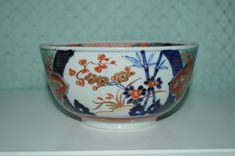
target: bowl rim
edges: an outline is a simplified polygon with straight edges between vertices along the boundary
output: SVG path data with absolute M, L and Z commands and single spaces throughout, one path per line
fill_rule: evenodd
M 98 42 L 81 42 L 77 43 L 59 44 L 52 44 L 48 43 L 39 45 L 40 49 L 59 50 L 65 50 L 84 51 L 127 51 L 146 50 L 164 50 L 169 49 L 173 50 L 188 49 L 192 49 L 197 48 L 199 47 L 198 43 L 185 41 L 181 41 L 177 42 L 173 41 L 166 42 L 162 41 L 100 41 Z M 161 44 L 157 46 L 152 46 L 151 44 Z M 98 44 L 100 46 L 94 46 Z M 147 47 L 146 44 L 150 44 Z

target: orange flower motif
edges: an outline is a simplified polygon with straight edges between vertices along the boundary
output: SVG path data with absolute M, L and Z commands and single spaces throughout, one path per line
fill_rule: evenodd
M 163 82 L 162 81 L 160 77 L 159 76 L 156 80 L 153 75 L 152 77 L 148 79 L 145 81 L 144 80 L 144 84 L 148 86 L 148 89 L 154 91 L 155 86 L 157 89 L 161 89 L 162 87 Z
M 83 78 L 81 78 L 77 80 L 76 83 L 78 86 L 84 86 L 85 84 L 85 82 Z
M 135 75 L 135 72 L 130 70 L 130 67 L 126 66 L 125 69 L 126 72 L 131 76 Z
M 76 71 L 70 68 L 69 69 L 69 74 L 70 76 L 74 76 L 76 73 Z
M 109 81 L 109 78 L 105 76 L 100 76 L 96 77 L 96 82 L 98 87 L 108 86 L 107 85 Z
M 81 59 L 80 61 L 79 59 L 79 64 L 82 65 L 83 65 L 87 64 L 87 60 L 85 59 Z
M 125 82 L 127 82 L 131 76 L 135 75 L 135 72 L 130 70 L 130 69 L 131 68 L 126 66 L 124 70 L 126 71 L 122 71 L 118 73 L 115 73 L 111 78 L 112 81 L 116 81 L 120 83 Z
M 92 88 L 95 92 L 98 88 L 97 86 L 93 86 Z
M 105 64 L 99 64 L 98 66 L 103 69 L 107 68 L 107 65 Z
M 158 83 L 155 81 L 150 81 L 148 84 L 149 87 L 152 88 L 156 86 L 157 86 Z
M 80 72 L 83 74 L 88 73 L 90 71 L 86 68 L 85 68 Z
M 139 98 L 142 94 L 142 91 L 137 89 L 132 89 L 134 90 L 131 90 L 129 94 L 133 100 L 135 100 Z
M 115 75 L 111 77 L 112 82 L 113 81 L 116 81 L 117 80 L 117 76 Z M 115 74 L 117 74 L 116 72 Z
M 106 55 L 104 54 L 99 54 L 97 58 L 99 60 L 104 60 L 106 57 Z
M 125 70 L 128 74 L 130 71 L 130 67 L 126 66 L 125 69 Z
M 104 68 L 100 68 L 99 66 L 97 66 L 94 68 L 96 72 L 101 73 L 103 69 Z
M 85 76 L 85 79 L 90 85 L 95 83 L 96 81 L 97 76 L 95 74 L 91 73 L 90 73 L 89 74 Z
M 112 59 L 111 64 L 115 64 L 116 62 L 117 61 L 113 60 Z
M 124 92 L 123 93 L 128 100 L 127 99 L 127 103 L 134 103 L 132 104 L 136 105 L 140 104 L 141 101 L 143 101 L 144 97 L 146 94 L 146 90 L 142 85 L 140 86 L 136 89 L 135 90 L 134 86 L 130 86 L 126 87 Z
M 115 75 L 110 78 L 114 81 L 120 82 L 119 83 L 123 82 L 127 82 L 128 81 L 130 76 L 127 72 L 123 71 L 122 71 L 118 73 L 113 74 Z
M 131 77 L 132 76 L 136 74 L 134 73 L 136 72 L 132 71 L 129 73 Z

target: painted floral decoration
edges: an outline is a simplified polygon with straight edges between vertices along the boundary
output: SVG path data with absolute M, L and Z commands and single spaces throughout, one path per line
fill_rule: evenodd
M 117 81 L 118 83 L 127 82 L 128 81 L 130 77 L 135 75 L 135 72 L 131 71 L 130 68 L 131 67 L 125 67 L 124 71 L 120 71 L 119 73 L 115 73 L 113 77 L 112 75 L 111 79 L 114 81 Z
M 193 62 L 194 61 L 190 60 L 189 61 L 182 70 L 178 73 L 174 79 L 171 84 L 171 88 L 172 92 L 176 97 L 176 100 L 179 101 L 183 96 L 183 95 L 185 92 L 192 75 L 193 66 Z
M 91 100 L 91 104 L 94 104 L 93 108 L 84 106 L 78 99 L 74 99 L 73 107 L 76 112 L 84 114 L 93 115 L 104 112 L 113 112 L 117 110 L 121 110 L 123 107 L 128 109 L 127 115 L 132 116 L 137 116 L 150 115 L 161 112 L 166 108 L 165 104 L 170 101 L 162 102 L 160 93 L 164 94 L 169 97 L 173 97 L 170 102 L 173 103 L 172 99 L 178 101 L 181 99 L 186 89 L 187 84 L 191 76 L 193 64 L 191 57 L 185 54 L 181 57 L 181 53 L 177 50 L 164 50 L 160 52 L 158 56 L 154 56 L 157 53 L 151 52 L 146 53 L 144 49 L 140 51 L 122 56 L 123 59 L 129 63 L 110 74 L 103 71 L 109 71 L 117 67 L 121 66 L 115 58 L 102 53 L 98 54 L 93 60 L 87 57 L 80 57 L 77 61 L 76 59 L 77 66 L 69 67 L 64 74 L 72 78 L 74 84 L 82 89 L 88 86 L 94 93 L 98 93 L 103 90 L 100 88 L 115 87 L 115 92 L 106 90 Z M 55 72 L 52 70 L 53 56 L 47 58 L 49 65 L 44 65 L 48 76 L 48 80 L 53 92 L 59 101 L 63 101 L 63 96 L 65 96 L 67 92 L 68 86 L 62 77 L 61 74 L 63 70 L 60 69 L 60 74 Z M 173 80 L 167 80 L 159 74 L 159 73 L 165 70 L 172 70 Z M 145 74 L 142 76 L 138 76 L 140 71 Z M 182 57 L 185 62 L 182 64 Z
M 85 76 L 84 80 L 88 82 L 88 84 L 93 85 L 93 90 L 96 90 L 101 87 L 111 86 L 115 86 L 119 88 L 119 89 L 115 96 L 111 93 L 107 93 L 108 96 L 104 97 L 97 97 L 97 100 L 92 101 L 97 105 L 93 110 L 97 110 L 103 107 L 108 107 L 112 111 L 118 108 L 124 107 L 128 105 L 133 105 L 129 112 L 129 116 L 136 116 L 140 115 L 151 114 L 161 107 L 160 101 L 156 94 L 161 92 L 165 92 L 167 91 L 161 90 L 163 82 L 162 78 L 157 76 L 158 71 L 168 69 L 164 64 L 166 60 L 161 60 L 161 56 L 157 62 L 153 62 L 154 52 L 147 58 L 145 51 L 141 51 L 140 53 L 136 53 L 136 58 L 129 56 L 124 56 L 127 60 L 134 64 L 129 67 L 127 66 L 121 71 L 114 73 L 110 78 L 106 76 L 102 76 L 95 73 L 89 73 Z M 133 68 L 138 68 L 143 69 L 145 73 L 146 79 L 143 84 L 136 87 L 134 84 L 143 78 L 138 78 L 134 80 L 130 81 L 130 78 L 135 75 L 135 72 L 130 69 Z M 99 65 L 94 68 L 101 70 L 101 74 L 104 69 L 108 68 L 108 66 L 101 66 Z M 151 66 L 155 66 L 155 70 L 153 74 L 154 75 L 150 75 L 149 68 Z M 99 55 L 98 58 L 99 61 L 105 60 L 106 56 L 104 55 Z M 88 62 L 93 62 L 91 61 L 84 61 L 83 66 L 87 67 Z M 153 104 L 148 106 L 150 98 Z M 118 66 L 115 61 L 112 64 Z M 127 82 L 126 86 L 123 82 Z M 109 61 L 108 59 L 105 61 Z M 70 76 L 74 75 L 74 73 Z
M 76 77 L 76 84 L 79 86 L 85 86 L 86 82 L 86 80 L 89 85 L 93 85 L 92 88 L 95 91 L 99 89 L 100 87 L 104 87 L 108 85 L 109 85 L 110 81 L 111 78 L 110 78 L 106 76 L 98 75 L 100 74 L 106 69 L 107 69 L 109 65 L 116 66 L 117 66 L 116 62 L 115 60 L 108 57 L 107 58 L 105 54 L 99 54 L 96 61 L 88 61 L 88 60 L 84 58 L 79 60 L 78 63 L 81 67 L 82 65 L 82 69 L 78 71 L 74 69 L 70 68 L 68 73 L 71 77 L 72 76 Z M 129 70 L 128 72 L 126 71 L 123 73 L 128 75 L 119 74 L 112 76 L 113 81 L 114 80 L 118 79 L 118 83 L 120 83 L 121 79 L 129 77 L 132 75 L 134 75 L 134 73 Z M 93 65 L 94 71 L 97 73 L 91 73 L 89 69 L 91 65 L 92 67 Z
M 157 89 L 161 89 L 161 86 L 163 82 L 162 81 L 160 77 L 159 77 L 155 80 L 156 79 L 152 76 L 151 78 L 146 81 L 144 81 L 144 84 L 148 86 L 148 90 L 154 91 L 155 86 Z
M 47 77 L 49 85 L 51 89 L 57 100 L 61 102 L 63 101 L 63 97 L 67 91 L 68 87 L 67 89 L 67 85 L 66 83 L 63 79 L 59 74 L 53 72 L 51 68 L 46 64 L 44 65 L 45 69 L 46 73 L 47 73 Z
M 140 86 L 136 89 L 135 90 L 134 86 L 129 86 L 131 87 L 126 87 L 124 92 L 122 93 L 124 94 L 126 99 L 127 99 L 127 103 L 133 103 L 135 105 L 140 104 L 140 102 L 142 102 L 144 97 L 146 94 L 146 89 L 142 87 L 144 86 Z

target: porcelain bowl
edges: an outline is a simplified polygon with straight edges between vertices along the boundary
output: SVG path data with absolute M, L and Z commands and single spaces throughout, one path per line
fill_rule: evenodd
M 149 126 L 156 122 L 156 119 L 176 107 L 185 94 L 190 83 L 197 52 L 198 45 L 194 43 L 186 43 L 142 42 L 106 42 L 102 43 L 87 43 L 58 45 L 54 44 L 44 44 L 40 46 L 41 54 L 44 67 L 50 90 L 60 105 L 73 114 L 80 117 L 82 122 L 89 126 L 98 128 L 109 129 L 136 129 Z

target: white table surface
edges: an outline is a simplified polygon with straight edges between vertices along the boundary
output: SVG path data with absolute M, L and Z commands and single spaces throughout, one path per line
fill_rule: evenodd
M 180 156 L 189 155 L 235 155 L 235 91 L 222 92 L 220 91 L 209 92 L 203 91 L 190 91 L 188 95 L 180 109 L 170 116 L 157 122 L 154 126 L 137 131 L 120 132 L 99 130 L 86 127 L 76 118 L 63 111 L 54 102 L 47 89 L 25 89 L 21 90 L 4 90 L 0 91 L 0 155 L 131 155 L 135 156 L 154 155 L 182 155 Z

